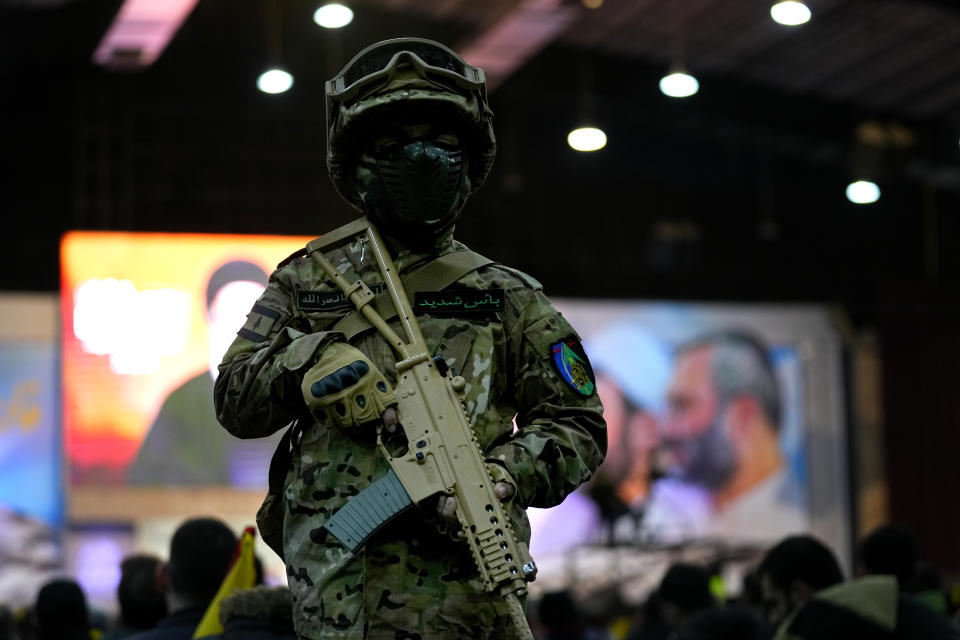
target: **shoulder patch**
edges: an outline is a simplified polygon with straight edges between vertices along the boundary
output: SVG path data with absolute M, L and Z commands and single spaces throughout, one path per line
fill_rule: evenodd
M 253 342 L 257 343 L 266 341 L 274 325 L 280 317 L 280 313 L 268 307 L 258 304 L 254 304 L 251 311 L 247 316 L 246 322 L 239 330 L 237 335 Z
M 497 263 L 496 263 L 490 266 L 504 270 L 522 281 L 528 287 L 535 290 L 542 290 L 543 288 L 541 283 L 531 276 L 519 270 Z
M 586 397 L 591 397 L 595 392 L 595 375 L 580 342 L 575 336 L 571 335 L 565 339 L 552 344 L 550 348 L 553 364 L 563 380 L 577 393 Z
M 306 247 L 304 247 L 299 249 L 283 260 L 276 266 L 278 270 L 284 267 L 288 264 L 294 260 L 298 258 L 306 257 L 308 254 Z

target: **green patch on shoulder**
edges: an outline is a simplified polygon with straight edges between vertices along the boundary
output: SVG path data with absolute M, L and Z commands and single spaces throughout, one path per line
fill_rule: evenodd
M 574 391 L 585 397 L 591 397 L 595 392 L 595 378 L 592 369 L 580 342 L 574 335 L 553 344 L 550 349 L 553 363 L 560 376 Z

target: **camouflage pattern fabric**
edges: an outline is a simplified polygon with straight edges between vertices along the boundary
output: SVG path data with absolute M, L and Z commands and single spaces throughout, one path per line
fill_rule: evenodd
M 428 509 L 408 511 L 378 531 L 356 555 L 349 553 L 322 528 L 323 523 L 350 499 L 387 471 L 389 465 L 376 448 L 374 429 L 349 429 L 313 422 L 295 448 L 285 487 L 284 552 L 298 635 L 304 638 L 381 639 L 510 638 L 513 632 L 502 596 L 485 593 L 466 545 L 440 532 Z M 450 289 L 505 290 L 503 310 L 477 314 L 418 316 L 431 353 L 443 356 L 455 372 L 467 378 L 466 409 L 489 463 L 502 469 L 496 479 L 511 479 L 518 491 L 508 506 L 517 536 L 529 542 L 530 530 L 524 507 L 553 507 L 591 475 L 606 454 L 606 433 L 599 398 L 578 393 L 559 376 L 551 360 L 550 346 L 576 334 L 529 276 L 494 264 L 465 275 Z M 227 430 L 241 438 L 266 437 L 307 412 L 300 388 L 302 375 L 322 357 L 325 346 L 338 338 L 329 329 L 351 309 L 304 310 L 297 307 L 305 292 L 331 291 L 325 275 L 309 258 L 297 258 L 277 269 L 239 336 L 225 355 L 214 391 L 218 418 Z M 362 277 L 369 286 L 382 282 L 373 260 L 359 243 L 326 255 L 350 282 Z M 381 335 L 370 329 L 351 340 L 395 385 L 395 355 Z M 412 253 L 391 245 L 391 253 L 401 274 L 439 255 L 465 248 L 447 235 L 432 253 Z M 397 321 L 390 324 L 402 335 Z

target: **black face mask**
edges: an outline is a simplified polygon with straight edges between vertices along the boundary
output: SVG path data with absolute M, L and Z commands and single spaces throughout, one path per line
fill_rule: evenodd
M 466 168 L 466 158 L 460 149 L 426 140 L 415 140 L 405 144 L 396 145 L 372 156 L 363 156 L 355 174 L 355 186 L 370 218 L 387 233 L 413 244 L 421 244 L 435 240 L 451 228 L 458 218 L 470 189 Z

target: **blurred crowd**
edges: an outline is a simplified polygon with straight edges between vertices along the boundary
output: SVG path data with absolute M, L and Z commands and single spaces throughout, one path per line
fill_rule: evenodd
M 114 620 L 89 607 L 84 592 L 76 581 L 67 578 L 55 579 L 41 588 L 32 607 L 14 612 L 0 605 L 0 640 L 175 640 L 191 638 L 217 595 L 237 552 L 238 538 L 225 523 L 211 518 L 198 518 L 185 521 L 172 536 L 168 560 L 146 555 L 134 555 L 123 559 L 117 593 L 118 615 Z M 263 586 L 262 566 L 257 562 L 257 585 L 217 601 L 223 632 L 209 637 L 221 640 L 297 640 L 291 617 L 292 605 L 288 588 Z
M 541 640 L 785 640 L 915 639 L 934 640 L 960 637 L 958 603 L 949 597 L 936 570 L 919 562 L 917 542 L 907 528 L 892 524 L 877 529 L 858 544 L 855 577 L 847 580 L 833 551 L 810 535 L 789 536 L 770 548 L 756 567 L 746 575 L 740 594 L 727 598 L 715 568 L 680 562 L 670 567 L 644 605 L 635 611 L 611 606 L 590 614 L 570 591 L 552 591 L 529 603 L 528 615 L 536 637 Z M 168 560 L 139 554 L 124 558 L 116 594 L 119 613 L 115 620 L 89 608 L 79 583 L 67 578 L 54 579 L 41 588 L 32 607 L 14 611 L 0 605 L 0 640 L 170 640 L 191 638 L 215 599 L 223 632 L 207 637 L 228 640 L 296 640 L 291 618 L 292 604 L 288 588 L 264 586 L 259 562 L 256 586 L 217 600 L 217 594 L 235 556 L 238 538 L 223 522 L 205 517 L 185 521 L 172 536 Z
M 536 604 L 537 637 L 548 640 L 789 640 L 917 639 L 930 640 L 960 638 L 960 603 L 949 596 L 936 569 L 920 563 L 916 538 L 904 527 L 888 523 L 869 534 L 857 546 L 855 577 L 846 580 L 834 551 L 813 536 L 792 535 L 773 545 L 744 579 L 740 593 L 733 597 L 725 597 L 723 583 L 713 567 L 678 562 L 668 569 L 656 589 L 638 611 L 621 611 L 619 615 L 583 615 L 579 604 L 568 591 L 548 593 Z

